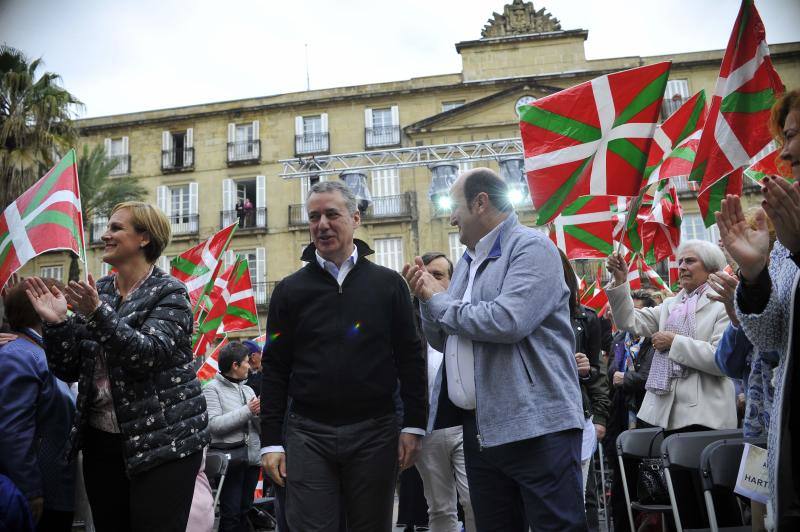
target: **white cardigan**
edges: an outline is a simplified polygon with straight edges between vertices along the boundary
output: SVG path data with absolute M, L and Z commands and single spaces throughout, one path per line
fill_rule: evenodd
M 704 292 L 697 302 L 695 315 L 696 329 L 695 339 L 676 334 L 669 352 L 669 358 L 687 367 L 688 373 L 685 378 L 674 379 L 671 389 L 667 394 L 659 395 L 647 391 L 637 417 L 650 424 L 671 430 L 695 424 L 714 429 L 731 429 L 737 427 L 734 386 L 732 381 L 722 374 L 715 361 L 716 347 L 729 323 L 724 304 L 708 299 Z M 617 328 L 634 334 L 649 337 L 659 331 L 663 331 L 670 312 L 683 293 L 667 299 L 660 306 L 635 310 L 631 296 L 628 282 L 613 288 L 607 286 L 606 291 Z

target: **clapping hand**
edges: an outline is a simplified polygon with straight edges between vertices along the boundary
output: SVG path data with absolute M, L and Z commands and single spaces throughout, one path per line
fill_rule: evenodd
M 781 177 L 767 176 L 764 180 L 763 192 L 765 200 L 762 204 L 764 209 L 774 225 L 778 240 L 791 252 L 800 252 L 800 186 L 797 182 L 791 183 Z
M 96 288 L 95 281 L 90 273 L 88 277 L 88 282 L 84 281 L 77 282 L 71 281 L 66 289 L 66 297 L 73 310 L 86 316 L 92 313 L 100 306 L 101 302 Z
M 765 214 L 763 210 L 759 210 L 755 217 L 756 228 L 752 229 L 745 220 L 739 197 L 732 195 L 728 195 L 721 203 L 721 211 L 715 214 L 720 233 L 720 237 L 726 250 L 739 265 L 741 274 L 745 280 L 754 281 L 766 265 L 769 252 L 769 236 Z
M 436 293 L 443 291 L 441 284 L 427 271 L 421 258 L 416 256 L 414 265 L 407 264 L 403 267 L 402 274 L 406 280 L 413 294 L 423 301 L 426 301 Z
M 253 416 L 258 416 L 260 412 L 260 399 L 255 396 L 248 401 L 247 405 L 250 411 Z
M 60 323 L 66 320 L 67 316 L 67 301 L 63 293 L 57 287 L 52 286 L 48 289 L 45 283 L 38 277 L 33 277 L 25 280 L 26 293 L 34 309 L 42 320 L 47 323 Z
M 708 284 L 713 290 L 706 295 L 709 299 L 723 303 L 727 313 L 732 323 L 738 328 L 739 322 L 735 312 L 734 301 L 735 293 L 738 282 L 738 277 L 727 274 L 723 271 L 710 274 L 708 278 Z

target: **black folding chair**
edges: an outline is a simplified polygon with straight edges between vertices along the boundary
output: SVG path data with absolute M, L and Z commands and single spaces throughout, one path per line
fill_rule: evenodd
M 725 490 L 732 493 L 735 487 L 738 475 L 739 466 L 744 448 L 744 443 L 749 443 L 762 447 L 766 447 L 766 438 L 752 439 L 726 439 L 713 442 L 702 451 L 700 460 L 701 474 L 704 496 L 711 531 L 742 532 L 751 530 L 751 526 L 731 527 L 719 528 L 712 494 L 713 490 Z
M 671 474 L 671 469 L 677 469 L 690 470 L 699 475 L 700 465 L 700 458 L 703 451 L 709 444 L 722 439 L 741 438 L 743 434 L 740 429 L 720 430 L 680 433 L 670 435 L 661 443 L 661 453 L 665 469 L 665 474 L 675 525 L 678 532 L 683 532 L 677 500 Z
M 663 428 L 651 428 L 626 430 L 619 435 L 616 441 L 619 470 L 626 502 L 631 532 L 636 532 L 634 527 L 633 510 L 652 513 L 668 513 L 672 508 L 668 505 L 644 504 L 632 499 L 626 473 L 624 459 L 639 461 L 645 458 L 656 458 L 660 456 L 659 452 L 663 438 Z
M 205 467 L 204 471 L 212 487 L 212 492 L 214 496 L 214 502 L 213 506 L 215 514 L 217 513 L 218 503 L 228 466 L 228 458 L 226 454 L 209 450 L 206 455 Z

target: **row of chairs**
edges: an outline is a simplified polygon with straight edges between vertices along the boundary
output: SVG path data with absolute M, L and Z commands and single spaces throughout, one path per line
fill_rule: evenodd
M 765 439 L 748 439 L 743 437 L 741 430 L 724 430 L 678 433 L 664 438 L 663 430 L 658 428 L 628 430 L 618 435 L 616 447 L 623 488 L 628 510 L 628 517 L 632 532 L 636 532 L 634 526 L 633 511 L 663 514 L 662 526 L 665 526 L 666 516 L 671 514 L 677 530 L 681 532 L 685 530 L 682 524 L 678 500 L 688 496 L 693 498 L 695 494 L 677 494 L 671 477 L 679 470 L 699 475 L 703 491 L 703 503 L 706 507 L 708 528 L 701 529 L 715 532 L 722 530 L 729 532 L 751 530 L 750 526 L 719 528 L 713 493 L 722 491 L 732 494 L 737 479 L 739 466 L 745 443 L 766 447 Z M 632 499 L 631 481 L 625 473 L 625 460 L 639 462 L 646 458 L 662 458 L 670 505 L 644 504 Z
M 220 494 L 224 483 L 227 472 L 229 455 L 223 452 L 209 450 L 206 455 L 205 467 L 204 471 L 212 488 L 212 494 L 214 498 L 215 526 L 219 515 L 218 507 Z M 254 500 L 253 505 L 271 524 L 273 529 L 277 522 L 274 513 L 275 497 L 267 496 Z

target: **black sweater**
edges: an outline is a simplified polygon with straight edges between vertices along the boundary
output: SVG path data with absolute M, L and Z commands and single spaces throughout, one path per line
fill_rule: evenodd
M 299 271 L 283 279 L 276 287 L 270 300 L 267 328 L 270 341 L 265 348 L 263 359 L 263 381 L 261 399 L 262 446 L 283 445 L 282 429 L 288 395 L 294 400 L 292 410 L 299 415 L 327 424 L 338 426 L 394 413 L 393 393 L 399 378 L 404 411 L 403 427 L 425 428 L 427 384 L 423 345 L 417 335 L 410 295 L 405 281 L 394 271 L 374 264 L 365 258 L 373 251 L 363 242 L 356 240 L 359 259 L 340 287 L 335 279 L 317 264 L 313 244 L 306 248 L 302 258 L 310 262 Z

